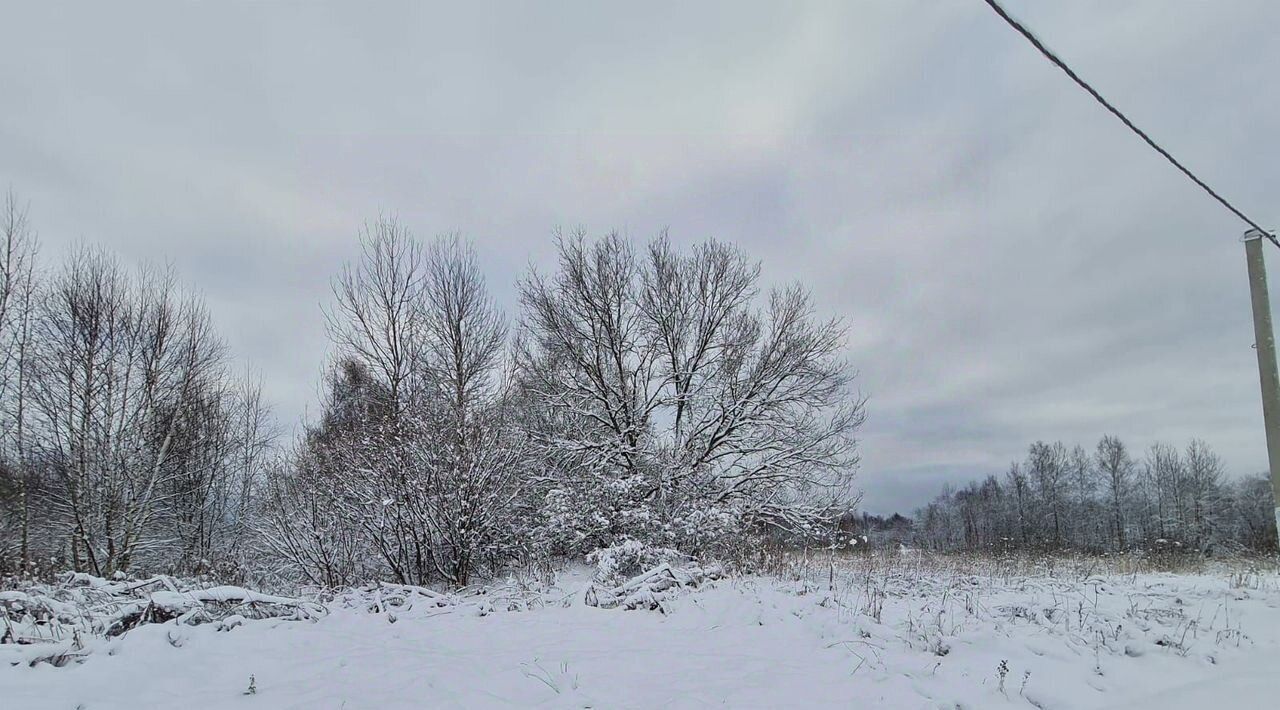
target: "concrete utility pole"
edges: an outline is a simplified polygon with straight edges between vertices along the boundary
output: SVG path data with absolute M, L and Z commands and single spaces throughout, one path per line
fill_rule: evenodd
M 1244 236 L 1251 296 L 1257 358 L 1263 406 L 1263 413 L 1271 481 L 1275 504 L 1275 515 L 1278 538 L 1280 538 L 1280 373 L 1278 373 L 1270 304 L 1267 285 L 1263 248 L 1264 232 L 1252 228 Z

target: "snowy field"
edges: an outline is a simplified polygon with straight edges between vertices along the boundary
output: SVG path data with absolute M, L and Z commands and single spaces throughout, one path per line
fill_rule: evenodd
M 1043 564 L 920 558 L 858 558 L 831 562 L 821 557 L 778 566 L 773 575 L 734 576 L 656 595 L 657 609 L 603 609 L 583 603 L 592 581 L 588 570 L 562 572 L 552 584 L 511 583 L 464 597 L 397 599 L 393 590 L 352 592 L 327 601 L 317 621 L 254 620 L 190 625 L 172 622 L 139 626 L 118 638 L 67 640 L 81 649 L 73 663 L 29 665 L 30 646 L 0 645 L 0 706 L 7 708 L 237 708 L 666 707 L 1149 708 L 1263 707 L 1280 694 L 1280 574 L 1239 563 L 1174 573 L 1122 572 L 1120 566 L 1078 561 Z

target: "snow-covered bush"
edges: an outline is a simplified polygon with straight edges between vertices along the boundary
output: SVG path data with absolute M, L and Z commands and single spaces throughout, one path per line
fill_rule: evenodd
M 584 601 L 589 605 L 606 608 L 621 607 L 629 609 L 661 609 L 663 603 L 683 590 L 698 586 L 709 579 L 718 579 L 724 574 L 718 565 L 703 566 L 677 550 L 652 546 L 633 539 L 625 539 L 620 543 L 593 551 L 587 559 L 597 566 Z
M 596 550 L 588 554 L 587 560 L 596 566 L 593 581 L 604 585 L 615 586 L 638 574 L 663 564 L 676 566 L 689 561 L 688 556 L 674 549 L 656 547 L 628 538 L 614 545 Z

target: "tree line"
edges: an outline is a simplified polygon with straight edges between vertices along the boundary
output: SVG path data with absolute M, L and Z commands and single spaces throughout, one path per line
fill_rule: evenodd
M 324 370 L 322 411 L 294 440 L 283 440 L 258 387 L 230 355 L 200 298 L 180 286 L 171 269 L 126 266 L 101 249 L 80 246 L 58 264 L 43 265 L 25 211 L 10 194 L 4 209 L 0 306 L 0 568 L 26 572 L 65 567 L 106 575 L 142 569 L 187 574 L 270 575 L 332 587 L 371 578 L 465 586 L 475 577 L 548 556 L 579 554 L 630 539 L 694 553 L 725 550 L 770 529 L 803 535 L 822 529 L 834 501 L 848 497 L 865 406 L 843 357 L 843 323 L 818 316 L 809 293 L 798 285 L 764 289 L 759 264 L 731 245 L 713 240 L 679 250 L 663 234 L 641 245 L 617 235 L 558 234 L 556 264 L 545 273 L 531 268 L 518 282 L 519 312 L 509 319 L 492 300 L 473 246 L 456 235 L 422 241 L 394 219 L 373 221 L 359 234 L 360 254 L 333 278 L 333 296 L 324 313 L 332 350 Z
M 1273 550 L 1276 544 L 1270 480 L 1263 474 L 1228 480 L 1220 457 L 1204 441 L 1192 440 L 1182 449 L 1157 441 L 1137 459 L 1118 436 L 1103 436 L 1093 449 L 1039 441 L 1031 445 L 1024 460 L 1012 463 L 1003 476 L 992 475 L 958 488 L 949 488 L 915 514 L 915 537 L 919 543 L 938 550 L 995 550 L 1014 549 L 1116 552 L 1143 549 L 1181 550 L 1206 554 L 1226 554 L 1246 550 Z
M 16 198 L 10 193 L 0 208 L 0 486 L 0 568 L 18 570 L 63 566 L 107 576 L 137 565 L 196 571 L 237 555 L 246 547 L 253 486 L 274 434 L 257 386 L 234 366 L 202 300 L 180 286 L 172 270 L 145 265 L 130 269 L 101 249 L 78 247 L 56 268 L 44 269 L 37 263 L 38 243 Z

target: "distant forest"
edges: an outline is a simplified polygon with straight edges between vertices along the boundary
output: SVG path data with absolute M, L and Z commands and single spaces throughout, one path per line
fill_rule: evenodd
M 991 475 L 958 488 L 948 487 L 935 500 L 915 512 L 913 518 L 848 515 L 841 521 L 844 529 L 879 539 L 943 551 L 1035 550 L 1042 551 L 1116 552 L 1140 549 L 1217 555 L 1276 548 L 1271 485 L 1265 473 L 1228 480 L 1219 456 L 1204 441 L 1192 440 L 1183 450 L 1164 443 L 1153 443 L 1138 460 L 1118 436 L 1105 436 L 1091 449 L 1041 441 L 1030 445 L 1025 460 L 1012 463 L 1002 476 Z

